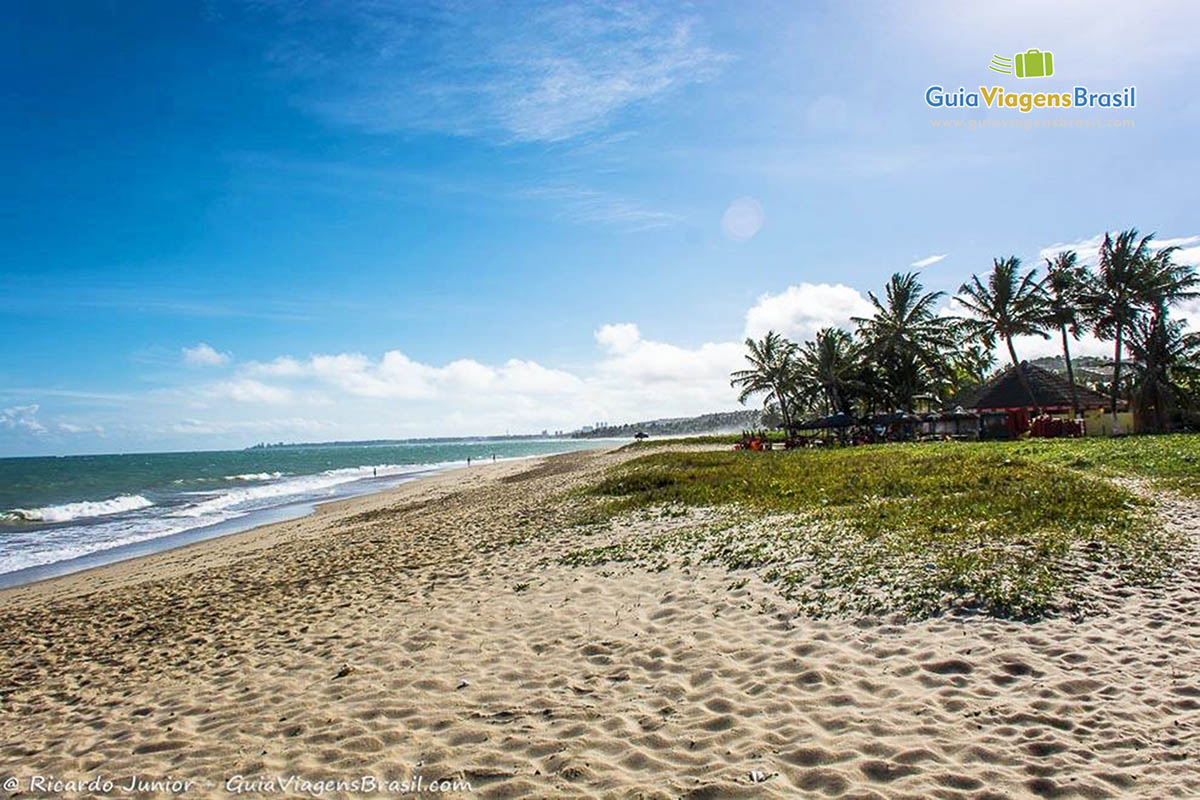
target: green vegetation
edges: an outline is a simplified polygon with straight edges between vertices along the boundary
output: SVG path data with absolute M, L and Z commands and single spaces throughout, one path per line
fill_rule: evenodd
M 962 284 L 955 299 L 962 315 L 947 316 L 941 308 L 947 299 L 944 292 L 926 292 L 918 273 L 893 274 L 880 297 L 870 291 L 871 316 L 853 318 L 854 331 L 825 327 L 806 343 L 794 343 L 775 331 L 746 340 L 746 368 L 731 373 L 731 386 L 740 390 L 739 401 L 762 396 L 765 422 L 777 419 L 790 432 L 809 417 L 842 414 L 860 417 L 899 410 L 912 411 L 917 399 L 952 407 L 956 398 L 984 381 L 995 364 L 994 351 L 1002 345 L 1034 409 L 1038 403 L 1014 342 L 1021 336 L 1060 337 L 1068 380 L 1075 381 L 1070 342 L 1088 332 L 1114 345 L 1104 386 L 1095 370 L 1084 370 L 1077 376 L 1109 395 L 1114 427 L 1119 404 L 1129 403 L 1136 432 L 1163 432 L 1200 426 L 1200 334 L 1190 333 L 1175 316 L 1180 302 L 1200 295 L 1200 276 L 1192 265 L 1175 263 L 1176 246 L 1159 247 L 1150 236 L 1131 229 L 1104 238 L 1092 270 L 1072 251 L 1064 251 L 1047 260 L 1044 278 L 1037 269 L 1024 269 L 1016 256 L 995 258 L 990 270 Z
M 1055 440 L 1039 439 L 984 444 L 978 446 L 1037 462 L 1115 477 L 1135 478 L 1149 481 L 1158 488 L 1200 497 L 1200 435 L 1192 434 L 1108 438 L 1062 439 Z
M 626 463 L 589 490 L 591 522 L 630 513 L 677 515 L 703 508 L 718 509 L 708 524 L 652 526 L 652 531 L 610 545 L 571 552 L 562 560 L 570 565 L 630 561 L 661 569 L 667 559 L 716 563 L 731 569 L 756 569 L 764 579 L 780 582 L 784 595 L 812 615 L 898 612 L 921 617 L 962 605 L 1023 619 L 1081 606 L 1087 577 L 1096 573 L 1133 581 L 1150 580 L 1168 566 L 1175 543 L 1169 534 L 1150 523 L 1149 504 L 1122 487 L 1080 469 L 1194 481 L 1200 437 L 1164 437 L 1095 442 L 1064 441 L 973 444 L 945 443 L 759 453 L 723 451 L 654 453 Z M 1191 458 L 1192 474 L 1177 465 L 1182 451 Z

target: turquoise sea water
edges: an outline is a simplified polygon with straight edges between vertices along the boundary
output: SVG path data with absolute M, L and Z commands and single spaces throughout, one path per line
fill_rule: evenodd
M 313 504 L 388 488 L 438 469 L 474 463 L 549 454 L 613 444 L 594 440 L 524 440 L 438 441 L 399 444 L 331 445 L 225 451 L 0 459 L 0 586 L 12 585 L 159 550 L 307 512 Z

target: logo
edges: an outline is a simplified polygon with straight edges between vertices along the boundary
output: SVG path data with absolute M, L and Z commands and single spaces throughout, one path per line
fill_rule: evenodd
M 925 93 L 925 101 L 928 107 L 941 109 L 962 107 L 1010 110 L 1023 114 L 1045 109 L 1096 109 L 1136 107 L 1136 87 L 1132 85 L 1109 91 L 1093 91 L 1090 87 L 1079 85 L 1058 87 L 1051 91 L 1010 91 L 1001 86 L 978 86 L 978 90 L 969 90 L 960 85 L 957 90 L 944 88 L 940 83 L 928 87 Z M 1022 79 L 1055 77 L 1055 60 L 1051 52 L 1033 48 L 1010 57 L 993 55 L 987 67 L 992 71 Z
M 997 55 L 993 55 L 988 67 L 993 71 L 1006 74 L 1014 74 L 1019 78 L 1051 77 L 1054 73 L 1054 67 L 1053 54 L 1048 51 L 1041 51 L 1037 49 L 1030 49 L 1023 53 L 1018 53 L 1012 58 Z

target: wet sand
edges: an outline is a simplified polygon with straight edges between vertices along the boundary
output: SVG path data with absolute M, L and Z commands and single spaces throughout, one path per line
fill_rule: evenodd
M 0 777 L 16 776 L 28 797 L 30 777 L 112 780 L 117 795 L 132 779 L 192 781 L 188 796 L 302 794 L 297 783 L 278 793 L 263 780 L 349 781 L 468 781 L 453 797 L 947 797 L 1200 797 L 1200 505 L 1163 497 L 1160 520 L 1187 532 L 1191 546 L 1178 572 L 1155 589 L 1113 585 L 1098 611 L 1082 620 L 1055 618 L 1032 624 L 965 615 L 909 623 L 896 619 L 812 620 L 792 614 L 776 589 L 750 573 L 675 564 L 655 573 L 631 566 L 567 567 L 556 560 L 571 549 L 653 531 L 666 522 L 634 516 L 596 534 L 571 524 L 572 501 L 562 494 L 629 454 L 593 451 L 450 471 L 385 493 L 332 504 L 309 517 L 0 593 Z M 320 796 L 365 796 L 346 784 Z M 140 795 L 170 795 L 173 787 L 159 784 Z

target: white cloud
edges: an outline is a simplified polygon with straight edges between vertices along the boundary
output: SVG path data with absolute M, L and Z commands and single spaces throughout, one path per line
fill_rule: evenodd
M 609 351 L 609 357 L 598 364 L 598 372 L 603 376 L 624 380 L 632 387 L 651 385 L 661 383 L 704 383 L 718 378 L 728 388 L 729 373 L 740 366 L 744 347 L 737 343 L 706 343 L 695 349 L 689 349 L 666 343 L 643 340 L 636 325 L 626 323 L 617 325 L 606 325 L 596 332 L 595 339 Z
M 635 232 L 659 229 L 676 225 L 684 221 L 684 217 L 675 213 L 649 208 L 634 200 L 621 196 L 586 188 L 570 186 L 545 186 L 528 189 L 520 193 L 521 197 L 547 200 L 553 203 L 555 217 L 573 222 L 599 224 L 627 232 Z
M 556 392 L 573 391 L 580 385 L 579 379 L 569 373 L 544 367 L 532 361 L 512 359 L 497 367 L 486 365 L 472 359 L 458 359 L 440 367 L 415 361 L 399 350 L 386 351 L 377 361 L 361 353 L 318 354 L 304 360 L 284 356 L 267 363 L 250 363 L 244 369 L 246 374 L 321 386 L 351 397 L 416 401 L 428 401 L 473 392 L 509 393 L 520 392 Z M 249 387 L 245 394 L 261 393 L 260 388 L 273 388 L 246 377 L 235 388 Z M 234 384 L 220 384 L 224 388 L 229 389 Z
M 1200 236 L 1188 236 L 1171 239 L 1155 240 L 1159 248 L 1173 246 L 1180 248 L 1171 256 L 1176 263 L 1192 266 L 1200 267 Z
M 273 62 L 305 89 L 308 107 L 327 117 L 374 131 L 431 130 L 453 135 L 554 142 L 603 127 L 624 108 L 654 100 L 679 88 L 712 78 L 728 58 L 705 45 L 696 19 L 650 4 L 627 3 L 609 7 L 585 3 L 551 3 L 515 14 L 499 6 L 493 11 L 439 3 L 418 12 L 403 4 L 332 4 L 330 13 L 285 14 L 285 21 L 296 24 L 270 55 Z M 332 38 L 318 34 L 331 25 L 351 29 L 351 36 Z
M 802 283 L 798 286 L 790 286 L 780 294 L 764 294 L 746 314 L 745 336 L 759 338 L 771 329 L 798 342 L 812 338 L 818 330 L 827 327 L 838 327 L 848 330 L 855 329 L 850 318 L 870 316 L 874 308 L 862 292 L 843 284 L 820 284 Z
M 911 266 L 920 269 L 930 266 L 941 261 L 946 258 L 948 254 L 936 254 L 911 262 Z
M 291 392 L 287 389 L 266 384 L 256 380 L 244 378 L 216 383 L 209 386 L 205 393 L 209 397 L 219 400 L 231 400 L 241 403 L 285 404 L 291 401 L 293 397 Z
M 231 356 L 227 353 L 218 351 L 206 343 L 202 342 L 191 348 L 186 347 L 182 348 L 183 362 L 191 366 L 221 366 L 229 363 Z
M 1044 264 L 1045 259 L 1052 260 L 1059 253 L 1065 251 L 1074 251 L 1077 255 L 1079 263 L 1093 268 L 1098 260 L 1098 253 L 1105 235 L 1101 233 L 1091 237 L 1070 242 L 1060 242 L 1042 248 L 1039 252 L 1039 266 Z
M 628 352 L 639 342 L 641 338 L 638 326 L 632 323 L 621 323 L 617 324 L 607 324 L 603 326 L 594 333 L 594 338 L 601 346 L 614 353 Z
M 304 370 L 300 363 L 294 358 L 283 356 L 266 363 L 256 362 L 249 362 L 242 366 L 242 371 L 248 374 L 273 377 L 295 377 L 303 374 Z
M 1020 360 L 1029 360 L 1047 356 L 1062 356 L 1062 344 L 1061 335 L 1052 331 L 1049 339 L 1033 336 L 1022 336 L 1014 337 L 1014 347 Z M 1079 339 L 1070 341 L 1070 349 L 1072 357 L 1090 356 L 1111 358 L 1114 344 L 1110 341 L 1101 341 L 1088 332 Z M 994 351 L 998 364 L 1008 364 L 1011 360 L 1004 344 L 999 343 Z
M 8 407 L 0 411 L 0 427 L 12 430 L 22 431 L 40 436 L 46 433 L 46 429 L 37 419 L 39 405 L 35 403 L 30 405 Z
M 1039 252 L 1039 262 L 1044 263 L 1044 259 L 1051 259 L 1060 252 L 1070 250 L 1077 252 L 1078 262 L 1094 269 L 1098 261 L 1100 248 L 1106 234 L 1102 232 L 1093 236 L 1072 242 L 1058 243 L 1042 248 Z M 1200 236 L 1190 236 L 1170 238 L 1155 238 L 1150 241 L 1156 250 L 1172 246 L 1181 248 L 1172 256 L 1176 262 L 1194 266 L 1200 266 Z
M 104 428 L 100 425 L 77 424 L 70 422 L 63 421 L 58 423 L 56 427 L 61 432 L 69 434 L 82 434 L 87 433 L 104 434 Z

